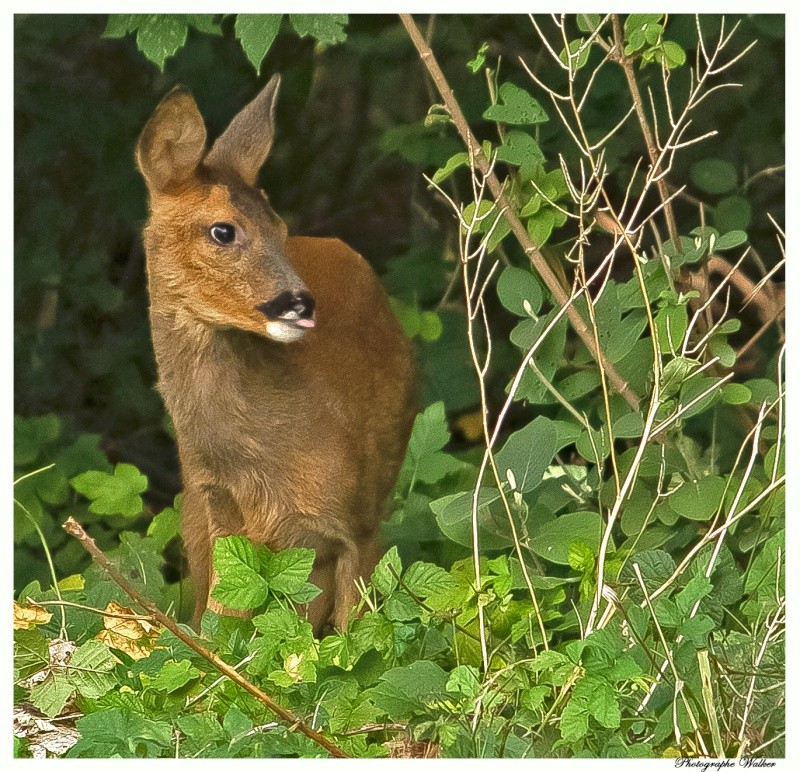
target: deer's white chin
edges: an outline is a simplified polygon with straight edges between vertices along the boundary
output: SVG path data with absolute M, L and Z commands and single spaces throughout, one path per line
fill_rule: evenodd
M 273 340 L 280 342 L 289 343 L 294 342 L 302 338 L 307 333 L 307 328 L 299 327 L 289 322 L 278 320 L 268 321 L 266 325 L 266 335 Z

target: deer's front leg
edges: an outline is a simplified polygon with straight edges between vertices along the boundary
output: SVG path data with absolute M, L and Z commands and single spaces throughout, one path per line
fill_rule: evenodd
M 219 581 L 219 576 L 213 568 L 212 556 L 215 541 L 219 538 L 235 535 L 240 535 L 244 533 L 244 518 L 236 502 L 229 492 L 223 488 L 215 487 L 209 487 L 203 491 L 204 505 L 207 515 L 207 527 L 209 550 L 209 557 L 206 577 L 207 587 L 206 600 L 195 624 L 199 625 L 199 619 L 206 608 L 219 614 L 247 618 L 251 616 L 251 611 L 229 609 L 211 596 L 214 588 Z M 194 614 L 198 615 L 199 600 Z

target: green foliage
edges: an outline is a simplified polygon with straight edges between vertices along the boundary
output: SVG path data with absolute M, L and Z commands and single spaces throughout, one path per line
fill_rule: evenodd
M 219 17 L 211 14 L 111 14 L 103 36 L 111 38 L 120 38 L 135 32 L 137 48 L 161 70 L 164 70 L 166 59 L 173 56 L 186 44 L 190 27 L 207 34 L 220 35 Z M 278 33 L 283 18 L 283 14 L 236 14 L 235 33 L 249 62 L 258 71 Z M 348 20 L 347 14 L 290 14 L 289 18 L 291 25 L 299 36 L 312 36 L 322 44 L 330 45 L 345 41 L 347 36 L 344 30 Z
M 526 91 L 509 82 L 501 84 L 498 93 L 499 97 L 498 103 L 491 106 L 483 113 L 483 117 L 488 120 L 506 124 L 519 125 L 526 125 L 542 123 L 548 120 L 547 114 L 536 99 L 535 99 Z
M 235 32 L 250 63 L 260 73 L 262 63 L 276 36 L 281 25 L 282 14 L 237 14 L 235 25 Z
M 428 30 L 433 50 L 504 189 L 506 214 L 480 193 L 467 152 L 442 105 L 432 105 L 409 41 L 395 18 L 310 14 L 119 14 L 104 18 L 24 17 L 17 22 L 15 348 L 15 701 L 77 730 L 69 757 L 144 758 L 320 757 L 327 754 L 172 635 L 137 616 L 137 606 L 58 527 L 69 515 L 78 519 L 136 590 L 182 621 L 193 607 L 179 542 L 181 507 L 170 426 L 155 391 L 141 256 L 133 236 L 145 218 L 145 197 L 131 158 L 135 138 L 163 91 L 179 81 L 193 88 L 213 135 L 271 72 L 283 72 L 278 135 L 264 185 L 292 231 L 376 239 L 362 251 L 382 273 L 393 311 L 418 350 L 419 408 L 384 532 L 388 550 L 361 588 L 360 612 L 345 629 L 316 639 L 303 607 L 320 592 L 309 580 L 315 553 L 302 547 L 277 553 L 240 535 L 215 540 L 216 601 L 250 618 L 205 613 L 199 634 L 214 653 L 353 757 L 378 757 L 420 745 L 445 758 L 658 757 L 784 753 L 785 477 L 782 332 L 778 302 L 781 255 L 767 213 L 782 220 L 783 100 L 761 98 L 766 89 L 779 91 L 784 29 L 770 17 L 742 17 L 725 59 L 759 37 L 758 49 L 715 77 L 742 83 L 707 94 L 668 161 L 674 230 L 666 215 L 621 63 L 606 54 L 615 34 L 610 18 L 589 13 L 556 21 L 523 17 L 442 17 Z M 660 144 L 697 82 L 698 27 L 708 52 L 719 35 L 719 18 L 634 14 L 618 19 L 623 44 Z M 567 290 L 582 290 L 570 302 L 604 356 L 603 368 L 519 243 L 506 215 L 515 216 Z M 456 204 L 462 228 L 423 182 L 423 172 Z M 561 115 L 540 84 L 583 101 Z M 536 81 L 502 51 L 521 48 L 543 52 L 526 62 Z M 708 295 L 729 270 L 747 277 L 740 287 Z M 15 738 L 15 756 L 32 755 L 35 737 Z M 713 144 L 692 141 L 715 130 Z
M 88 471 L 71 479 L 71 486 L 79 493 L 92 500 L 89 511 L 101 515 L 120 515 L 131 517 L 140 514 L 143 508 L 143 502 L 140 494 L 147 489 L 147 478 L 139 473 L 137 468 L 129 464 L 117 464 L 113 474 L 95 471 Z

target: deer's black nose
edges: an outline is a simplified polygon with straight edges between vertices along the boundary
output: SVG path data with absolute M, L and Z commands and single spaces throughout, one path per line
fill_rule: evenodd
M 315 305 L 315 300 L 307 291 L 296 292 L 284 291 L 271 300 L 258 305 L 256 309 L 262 313 L 269 319 L 276 320 L 280 319 L 290 321 L 300 319 L 311 319 L 314 313 Z

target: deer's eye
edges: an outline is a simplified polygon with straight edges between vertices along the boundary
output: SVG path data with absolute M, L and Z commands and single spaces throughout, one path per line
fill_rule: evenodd
M 210 227 L 209 232 L 212 239 L 219 244 L 226 245 L 233 243 L 236 237 L 236 230 L 233 224 L 221 222 L 219 223 L 215 223 Z

